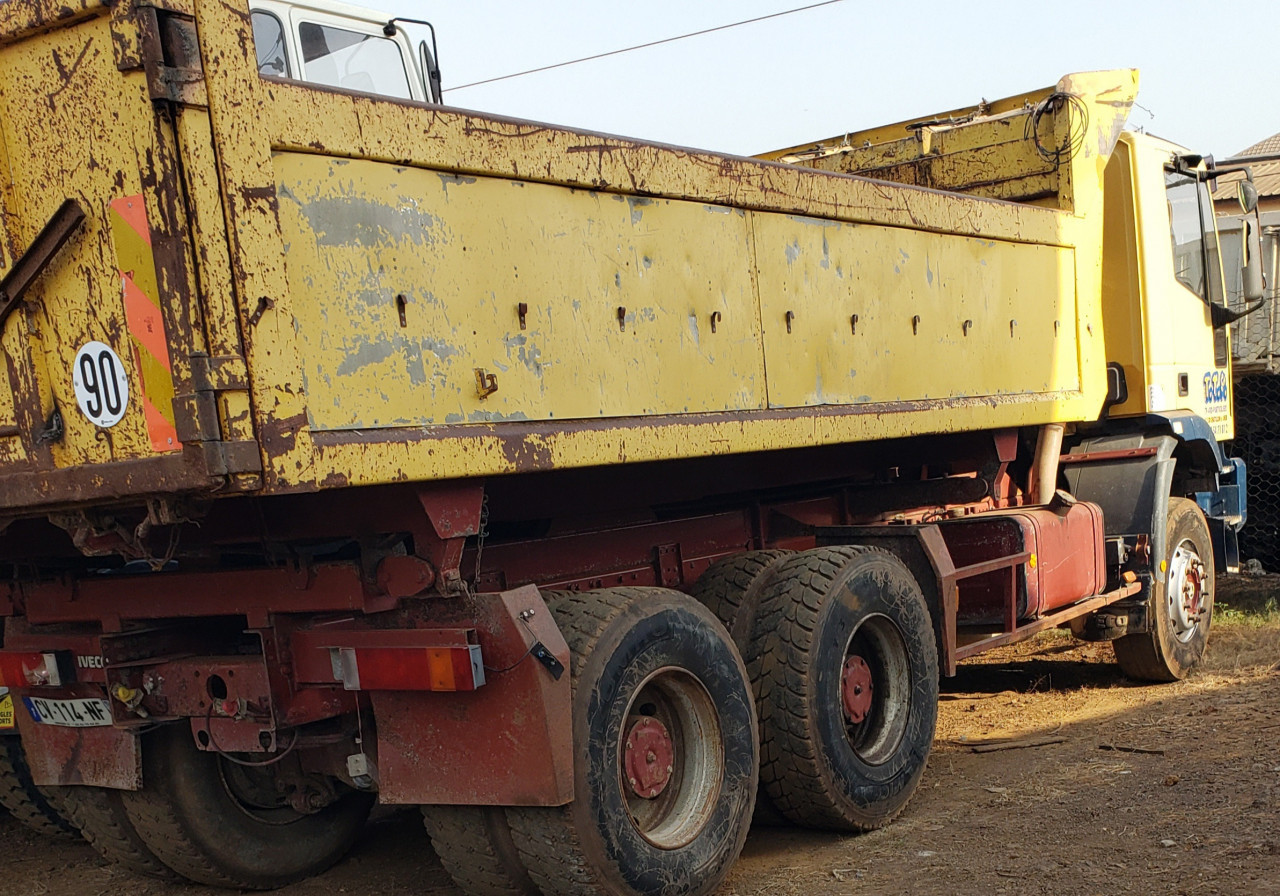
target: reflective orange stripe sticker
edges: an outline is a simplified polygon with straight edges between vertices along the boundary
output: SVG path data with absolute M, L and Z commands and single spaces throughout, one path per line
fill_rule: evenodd
M 153 448 L 158 451 L 174 451 L 182 449 L 176 434 L 173 405 L 174 389 L 171 364 L 158 294 L 157 277 L 143 195 L 138 194 L 115 199 L 110 204 L 110 224 L 121 282 L 126 320 L 132 343 L 135 363 L 139 374 L 141 398 L 147 430 Z

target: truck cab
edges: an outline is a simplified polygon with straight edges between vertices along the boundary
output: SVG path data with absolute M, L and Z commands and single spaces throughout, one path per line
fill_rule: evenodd
M 397 99 L 440 102 L 441 93 L 433 48 L 424 40 L 415 44 L 396 19 L 346 4 L 321 0 L 306 2 L 282 2 L 278 0 L 256 0 L 251 7 L 251 18 L 260 76 L 283 78 Z

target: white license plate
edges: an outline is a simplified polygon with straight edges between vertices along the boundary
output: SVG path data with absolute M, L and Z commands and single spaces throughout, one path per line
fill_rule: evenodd
M 24 697 L 23 701 L 35 722 L 64 727 L 95 727 L 112 725 L 110 706 L 104 698 L 55 699 L 32 697 Z

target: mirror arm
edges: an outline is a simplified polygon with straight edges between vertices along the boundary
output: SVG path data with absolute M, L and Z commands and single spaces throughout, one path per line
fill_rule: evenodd
M 1210 305 L 1213 329 L 1220 329 L 1260 309 L 1265 304 L 1266 299 L 1262 297 L 1246 308 L 1236 311 L 1230 310 L 1224 306 Z
M 383 33 L 389 37 L 393 37 L 399 29 L 397 23 L 403 22 L 425 26 L 429 29 L 431 36 L 431 69 L 425 73 L 430 83 L 426 85 L 429 93 L 439 92 L 440 96 L 435 98 L 437 102 L 442 101 L 441 74 L 439 66 L 439 58 L 436 34 L 433 24 L 426 20 L 400 16 L 389 19 L 383 26 Z

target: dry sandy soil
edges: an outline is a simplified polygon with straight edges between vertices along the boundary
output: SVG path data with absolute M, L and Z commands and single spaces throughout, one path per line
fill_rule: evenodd
M 901 817 L 884 830 L 854 837 L 758 826 L 719 896 L 833 896 L 837 894 L 1054 894 L 1278 894 L 1280 888 L 1280 615 L 1273 610 L 1280 579 L 1267 577 L 1222 588 L 1219 603 L 1260 607 L 1272 599 L 1269 615 L 1219 614 L 1206 667 L 1185 683 L 1139 687 L 1120 676 L 1107 645 L 1081 645 L 1056 632 L 965 664 L 956 678 L 944 683 L 936 745 L 920 789 Z M 6 817 L 0 817 L 0 892 L 7 896 L 190 896 L 226 892 L 141 879 L 106 864 L 87 845 L 46 843 Z M 282 896 L 352 894 L 457 896 L 412 811 L 379 815 L 349 858 L 323 876 L 279 891 Z M 1002 739 L 1059 741 L 1040 746 L 974 752 L 975 744 Z

